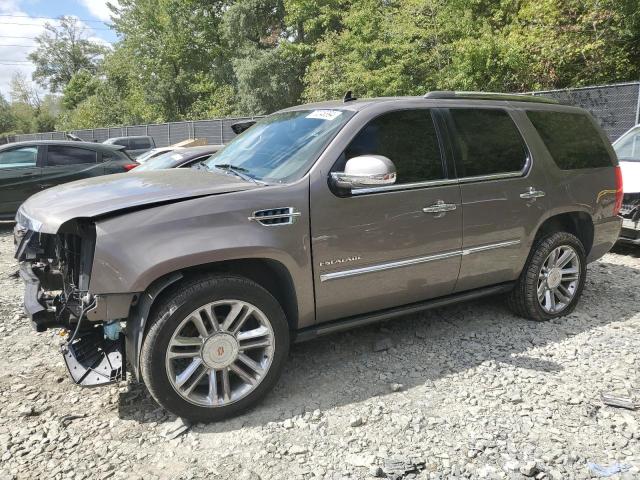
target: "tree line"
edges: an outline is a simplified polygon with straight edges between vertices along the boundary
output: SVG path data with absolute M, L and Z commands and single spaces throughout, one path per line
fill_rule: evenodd
M 73 17 L 63 17 L 57 26 L 49 26 L 37 40 L 38 48 L 29 56 L 36 66 L 33 78 L 40 89 L 19 76 L 14 79 L 8 100 L 0 97 L 0 131 L 46 131 L 209 118 L 225 116 L 263 114 L 303 102 L 340 98 L 347 89 L 360 97 L 421 94 L 436 89 L 520 92 L 637 80 L 640 76 L 640 5 L 636 0 L 155 0 L 120 0 L 118 7 L 112 7 L 112 27 L 119 38 L 111 49 L 89 40 L 87 32 Z M 41 89 L 51 92 L 42 98 L 36 93 Z

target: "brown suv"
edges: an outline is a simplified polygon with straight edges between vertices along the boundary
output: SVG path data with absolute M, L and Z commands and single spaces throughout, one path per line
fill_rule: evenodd
M 277 382 L 291 343 L 424 309 L 501 293 L 516 313 L 539 322 L 572 312 L 585 285 L 586 265 L 604 255 L 616 241 L 622 224 L 618 215 L 623 192 L 615 154 L 599 127 L 585 111 L 535 97 L 434 92 L 423 97 L 353 100 L 298 106 L 269 115 L 238 137 L 199 170 L 181 169 L 124 174 L 71 183 L 37 194 L 20 207 L 16 229 L 17 254 L 26 286 L 25 305 L 38 332 L 54 326 L 70 330 L 63 351 L 71 376 L 79 385 L 96 385 L 121 380 L 125 374 L 125 354 L 133 374 L 144 381 L 156 400 L 170 411 L 193 420 L 208 421 L 228 417 L 256 403 Z

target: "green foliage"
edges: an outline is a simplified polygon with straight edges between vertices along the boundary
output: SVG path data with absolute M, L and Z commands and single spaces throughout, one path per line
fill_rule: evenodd
M 63 20 L 63 41 L 45 33 L 33 58 L 39 66 L 33 78 L 53 91 L 63 91 L 63 109 L 55 126 L 67 129 L 266 113 L 302 102 L 340 98 L 347 89 L 360 97 L 392 95 L 420 95 L 432 89 L 455 89 L 518 92 L 640 79 L 640 7 L 637 0 L 271 0 L 121 0 L 113 12 L 113 24 L 120 38 L 111 52 L 98 51 L 86 43 L 69 41 L 83 36 L 71 19 Z M 43 128 L 51 123 L 47 113 L 38 112 L 32 89 L 12 94 L 9 115 L 0 101 L 0 124 L 16 129 Z
M 63 91 L 62 104 L 65 109 L 71 110 L 77 107 L 80 103 L 96 93 L 96 91 L 100 85 L 100 82 L 97 77 L 87 70 L 82 69 L 73 75 Z
M 95 74 L 99 62 L 103 55 L 109 50 L 105 47 L 87 39 L 85 30 L 74 17 L 60 17 L 59 26 L 45 24 L 45 31 L 35 39 L 39 47 L 29 55 L 29 59 L 33 62 L 36 68 L 33 74 L 33 79 L 44 88 L 48 88 L 52 92 L 61 91 L 69 82 L 75 73 L 81 70 L 86 70 Z

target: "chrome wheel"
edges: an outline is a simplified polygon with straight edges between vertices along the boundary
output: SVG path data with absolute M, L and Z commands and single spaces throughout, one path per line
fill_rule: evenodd
M 580 276 L 580 261 L 577 252 L 573 247 L 567 245 L 563 245 L 556 248 L 549 254 L 544 262 L 539 274 L 537 288 L 537 295 L 539 304 L 545 312 L 554 314 L 562 311 L 570 304 L 574 297 L 578 288 Z
M 222 300 L 207 304 L 195 310 L 182 321 L 172 335 L 166 354 L 166 369 L 171 384 L 176 392 L 188 402 L 205 407 L 218 407 L 228 405 L 242 399 L 255 389 L 267 373 L 272 363 L 275 344 L 275 338 L 271 324 L 265 314 L 255 306 L 247 302 L 236 300 Z

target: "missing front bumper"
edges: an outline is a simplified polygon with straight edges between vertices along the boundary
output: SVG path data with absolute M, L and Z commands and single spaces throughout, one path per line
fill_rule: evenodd
M 70 375 L 75 384 L 85 387 L 92 387 L 112 384 L 126 379 L 124 338 L 121 334 L 118 340 L 109 340 L 104 337 L 103 328 L 97 327 L 78 334 L 76 338 L 63 352 L 65 362 Z

